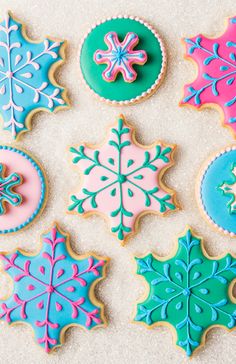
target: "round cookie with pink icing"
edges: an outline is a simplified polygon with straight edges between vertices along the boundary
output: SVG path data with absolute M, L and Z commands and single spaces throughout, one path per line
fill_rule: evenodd
M 8 146 L 0 145 L 0 234 L 14 233 L 28 226 L 42 211 L 45 205 L 47 194 L 47 185 L 45 175 L 39 163 L 24 151 L 20 149 Z
M 108 218 L 111 227 L 111 231 L 118 239 L 123 244 L 130 235 L 134 234 L 137 229 L 138 221 L 139 217 L 146 213 L 155 213 L 162 216 L 178 208 L 174 192 L 166 187 L 162 181 L 163 174 L 169 167 L 173 165 L 173 154 L 175 147 L 174 145 L 167 145 L 161 142 L 157 142 L 150 146 L 143 146 L 138 144 L 134 136 L 134 128 L 127 124 L 122 114 L 115 124 L 109 128 L 108 134 L 108 138 L 102 146 L 98 147 L 84 144 L 70 148 L 73 163 L 83 175 L 83 181 L 82 188 L 74 194 L 70 195 L 70 204 L 68 208 L 69 212 L 76 212 L 85 216 L 91 213 L 101 213 Z
M 82 42 L 80 53 L 80 66 L 84 81 L 90 90 L 103 101 L 113 104 L 125 105 L 138 102 L 153 94 L 162 81 L 166 67 L 166 54 L 162 40 L 156 30 L 150 25 L 141 19 L 134 17 L 121 16 L 108 19 L 98 24 L 87 33 Z

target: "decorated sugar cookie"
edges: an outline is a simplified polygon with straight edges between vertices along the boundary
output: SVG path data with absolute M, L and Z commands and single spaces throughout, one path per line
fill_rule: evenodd
M 8 146 L 0 145 L 0 234 L 12 233 L 27 227 L 42 211 L 45 205 L 47 196 L 47 187 L 46 178 L 42 168 L 36 160 L 23 150 Z
M 139 102 L 153 94 L 161 83 L 166 69 L 166 55 L 162 40 L 156 30 L 151 25 L 136 17 L 125 17 L 117 17 L 111 18 L 97 24 L 87 33 L 82 42 L 80 53 L 80 66 L 83 78 L 90 91 L 102 100 L 112 104 L 124 105 Z
M 35 337 L 39 345 L 47 352 L 62 344 L 64 340 L 65 330 L 70 326 L 79 325 L 89 330 L 97 326 L 104 326 L 105 322 L 102 303 L 98 302 L 94 295 L 94 290 L 95 284 L 105 276 L 105 268 L 108 258 L 103 258 L 96 255 L 76 255 L 71 249 L 69 242 L 69 236 L 64 233 L 55 225 L 51 230 L 42 237 L 43 245 L 39 253 L 34 256 L 18 251 L 11 254 L 4 254 L 0 255 L 4 265 L 4 269 L 14 281 L 14 286 L 12 294 L 8 299 L 1 301 L 0 308 L 0 318 L 8 323 L 15 323 L 19 322 L 28 323 L 34 331 Z
M 121 115 L 115 125 L 109 128 L 108 137 L 107 141 L 101 147 L 91 146 L 84 144 L 78 147 L 69 148 L 73 155 L 73 163 L 83 175 L 81 190 L 75 194 L 70 195 L 71 203 L 68 209 L 73 212 L 77 212 L 83 215 L 94 212 L 101 213 L 109 218 L 112 234 L 113 232 L 122 244 L 130 234 L 134 234 L 137 228 L 139 217 L 146 213 L 156 213 L 162 216 L 177 209 L 177 205 L 174 192 L 165 187 L 162 182 L 162 177 L 167 168 L 173 165 L 173 153 L 175 146 L 171 145 L 167 145 L 161 142 L 155 143 L 150 146 L 143 146 L 137 143 L 134 134 L 134 129 L 126 123 L 123 116 Z
M 21 176 L 20 175 L 16 173 L 12 173 L 11 175 L 7 176 L 5 174 L 5 169 L 6 169 L 5 165 L 4 165 L 0 163 L 0 215 L 2 215 L 6 213 L 5 203 L 8 203 L 13 206 L 17 206 L 21 204 L 22 200 L 22 196 L 21 195 L 16 193 L 13 189 L 17 186 L 21 184 L 22 180 Z
M 236 146 L 230 146 L 217 153 L 206 162 L 199 176 L 197 187 L 197 199 L 200 210 L 209 223 L 221 232 L 232 237 L 236 237 L 236 159 Z
M 195 61 L 198 67 L 198 73 L 195 80 L 184 87 L 184 97 L 180 104 L 193 106 L 199 109 L 204 105 L 219 106 L 223 115 L 223 126 L 229 127 L 235 137 L 236 133 L 236 78 L 236 17 L 228 19 L 227 27 L 225 31 L 221 36 L 214 38 L 207 37 L 201 34 L 191 38 L 184 39 L 186 46 L 186 57 Z
M 174 255 L 164 259 L 153 254 L 149 254 L 142 258 L 136 258 L 138 268 L 136 273 L 144 278 L 149 287 L 146 299 L 137 305 L 137 313 L 135 318 L 135 322 L 140 322 L 150 327 L 167 324 L 169 328 L 173 326 L 176 345 L 186 351 L 187 356 L 191 356 L 194 351 L 205 343 L 205 338 L 208 331 L 213 326 L 220 326 L 230 330 L 236 328 L 236 302 L 232 295 L 233 283 L 236 278 L 236 258 L 228 254 L 222 257 L 209 257 L 205 251 L 202 241 L 188 228 L 178 240 L 178 245 Z
M 48 38 L 43 41 L 36 42 L 29 39 L 26 34 L 25 26 L 10 13 L 8 13 L 4 21 L 0 22 L 0 110 L 3 120 L 5 129 L 11 132 L 13 138 L 16 138 L 22 133 L 30 129 L 31 118 L 35 112 L 42 110 L 47 110 L 51 112 L 68 105 L 64 88 L 56 84 L 54 77 L 54 70 L 64 61 L 64 54 L 65 42 Z

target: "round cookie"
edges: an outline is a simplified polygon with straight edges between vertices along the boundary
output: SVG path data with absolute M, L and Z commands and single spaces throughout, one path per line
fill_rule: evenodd
M 42 211 L 45 205 L 47 193 L 46 177 L 41 167 L 37 161 L 30 156 L 23 150 L 8 146 L 0 145 L 0 234 L 12 233 L 22 229 L 29 225 Z
M 166 67 L 166 53 L 161 38 L 154 28 L 142 20 L 136 17 L 121 16 L 107 19 L 93 26 L 83 39 L 80 51 L 80 66 L 83 78 L 90 91 L 102 100 L 115 105 L 125 105 L 139 102 L 153 94 L 162 81 Z
M 236 237 L 236 159 L 236 146 L 230 146 L 221 150 L 208 160 L 201 171 L 197 185 L 197 200 L 201 211 L 210 223 L 221 232 L 232 237 Z

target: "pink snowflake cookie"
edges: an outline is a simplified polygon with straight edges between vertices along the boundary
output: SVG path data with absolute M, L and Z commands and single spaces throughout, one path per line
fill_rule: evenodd
M 219 38 L 208 38 L 200 34 L 192 38 L 183 39 L 186 44 L 186 51 L 187 57 L 197 62 L 198 70 L 197 78 L 191 83 L 184 86 L 184 97 L 180 105 L 188 105 L 200 108 L 204 105 L 216 105 L 220 107 L 223 112 L 223 125 L 230 128 L 235 137 L 236 129 L 236 82 L 235 78 L 236 74 L 236 16 L 229 19 L 226 31 Z
M 107 64 L 107 68 L 105 70 L 102 74 L 104 79 L 108 82 L 114 82 L 119 72 L 121 72 L 126 83 L 127 82 L 133 82 L 137 78 L 137 74 L 132 66 L 133 64 L 144 65 L 147 60 L 147 53 L 143 50 L 133 51 L 134 47 L 138 44 L 139 40 L 138 36 L 132 32 L 127 33 L 123 42 L 119 41 L 117 33 L 113 32 L 108 32 L 105 36 L 104 40 L 108 47 L 108 51 L 97 50 L 94 55 L 94 59 L 97 64 Z
M 116 124 L 109 129 L 108 140 L 104 145 L 99 148 L 82 145 L 77 148 L 70 149 L 73 154 L 73 163 L 77 165 L 83 174 L 83 187 L 79 192 L 71 196 L 72 203 L 67 210 L 72 211 L 76 211 L 81 214 L 85 214 L 91 212 L 99 212 L 107 216 L 110 220 L 111 230 L 122 243 L 130 234 L 134 234 L 137 226 L 137 221 L 142 214 L 150 212 L 162 215 L 177 209 L 174 192 L 165 187 L 162 182 L 162 177 L 166 169 L 170 167 L 173 163 L 172 155 L 175 147 L 172 145 L 166 145 L 160 142 L 148 147 L 139 145 L 134 138 L 134 129 L 126 123 L 122 114 Z
M 105 276 L 105 268 L 108 258 L 103 258 L 96 255 L 88 255 L 78 256 L 73 253 L 69 244 L 69 237 L 54 225 L 50 232 L 43 235 L 43 245 L 39 253 L 34 256 L 25 255 L 21 252 L 17 251 L 12 254 L 1 254 L 0 257 L 3 261 L 4 265 L 4 269 L 14 281 L 14 290 L 12 294 L 8 299 L 1 301 L 0 310 L 0 318 L 9 323 L 21 321 L 31 325 L 35 333 L 38 344 L 48 352 L 57 346 L 62 345 L 65 329 L 69 326 L 79 325 L 87 329 L 91 329 L 99 325 L 104 325 L 105 321 L 103 313 L 103 305 L 96 300 L 94 294 L 94 287 L 97 281 L 101 279 Z

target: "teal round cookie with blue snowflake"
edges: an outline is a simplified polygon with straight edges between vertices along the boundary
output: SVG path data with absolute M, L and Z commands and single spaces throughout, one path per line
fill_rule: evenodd
M 26 34 L 25 26 L 8 12 L 5 20 L 0 23 L 0 111 L 3 121 L 4 129 L 10 131 L 13 138 L 17 138 L 20 134 L 29 130 L 31 119 L 34 113 L 41 110 L 45 110 L 52 112 L 68 106 L 66 95 L 64 88 L 58 85 L 54 78 L 54 71 L 64 60 L 65 41 L 46 38 L 42 41 L 37 42 L 29 39 Z
M 157 31 L 149 24 L 139 18 L 123 16 L 111 18 L 99 23 L 90 30 L 84 38 L 81 46 L 80 55 L 80 66 L 83 78 L 90 91 L 100 99 L 112 104 L 125 105 L 141 101 L 154 93 L 162 81 L 166 67 L 166 55 L 163 43 Z
M 232 237 L 236 237 L 236 146 L 231 146 L 222 150 L 216 154 L 206 163 L 200 176 L 197 188 L 197 198 L 201 211 L 210 223 L 221 232 Z

